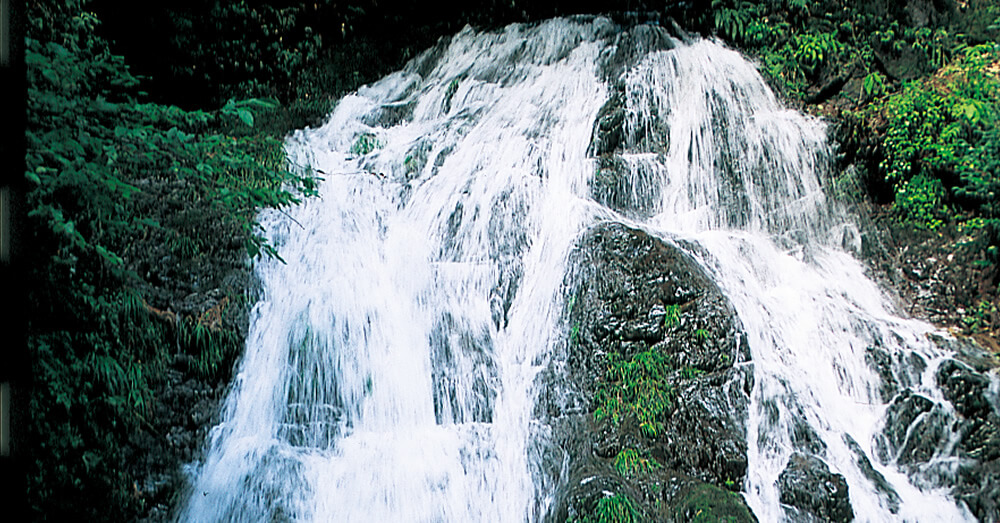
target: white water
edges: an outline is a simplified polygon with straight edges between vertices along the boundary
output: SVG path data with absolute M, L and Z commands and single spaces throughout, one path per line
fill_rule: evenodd
M 650 138 L 627 143 L 624 159 L 642 183 L 657 183 L 657 190 L 633 191 L 650 213 L 638 223 L 594 202 L 588 185 L 597 163 L 586 155 L 597 113 L 609 95 L 597 64 L 614 40 L 609 21 L 552 21 L 533 28 L 512 26 L 500 34 L 459 33 L 434 63 L 429 52 L 402 71 L 341 100 L 324 126 L 294 134 L 287 146 L 293 161 L 325 172 L 319 198 L 284 213 L 263 213 L 264 226 L 288 264 L 265 260 L 257 268 L 264 294 L 253 310 L 246 353 L 180 519 L 196 521 L 536 521 L 544 514 L 552 496 L 529 449 L 544 429 L 531 420 L 535 376 L 547 363 L 548 350 L 560 339 L 560 291 L 569 250 L 586 227 L 610 216 L 664 237 L 694 240 L 709 251 L 701 261 L 733 302 L 749 335 L 756 381 L 748 428 L 750 471 L 746 487 L 748 501 L 762 522 L 782 519 L 774 482 L 792 453 L 787 416 L 802 416 L 828 444 L 824 460 L 847 480 L 858 520 L 958 520 L 971 518 L 941 491 L 920 490 L 892 466 L 873 463 L 899 492 L 901 509 L 892 515 L 857 466 L 842 436 L 848 433 L 870 457 L 885 408 L 877 398 L 877 379 L 864 361 L 864 349 L 876 342 L 890 350 L 916 350 L 932 360 L 942 357 L 924 337 L 928 325 L 896 317 L 881 291 L 865 277 L 862 265 L 838 247 L 853 238 L 849 224 L 821 191 L 828 155 L 822 123 L 781 108 L 748 61 L 715 43 L 701 41 L 650 54 L 624 74 L 629 135 Z M 780 420 L 767 420 L 768 402 L 782 406 Z M 379 115 L 411 112 L 408 117 L 387 120 Z M 357 147 L 364 134 L 374 149 Z

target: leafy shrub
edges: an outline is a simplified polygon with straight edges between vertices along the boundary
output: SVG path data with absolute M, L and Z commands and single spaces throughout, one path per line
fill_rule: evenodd
M 818 33 L 804 33 L 795 35 L 790 42 L 791 56 L 797 66 L 806 76 L 815 76 L 824 65 L 837 61 L 844 48 L 843 44 L 838 41 L 833 33 L 825 32 Z
M 885 120 L 884 159 L 881 165 L 887 179 L 896 185 L 896 204 L 907 219 L 930 228 L 940 225 L 942 219 L 953 215 L 952 204 L 963 210 L 979 212 L 990 221 L 1000 217 L 997 196 L 1000 185 L 1000 151 L 997 147 L 997 105 L 1000 100 L 1000 79 L 998 75 L 1000 52 L 995 46 L 977 46 L 966 49 L 962 55 L 931 77 L 905 84 L 899 91 L 882 99 L 869 110 Z

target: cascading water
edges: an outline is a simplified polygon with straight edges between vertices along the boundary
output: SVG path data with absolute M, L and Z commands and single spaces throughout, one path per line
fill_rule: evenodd
M 285 213 L 264 212 L 262 221 L 287 264 L 265 259 L 256 268 L 263 292 L 252 313 L 246 353 L 181 515 L 182 520 L 447 521 L 536 521 L 543 517 L 554 495 L 534 448 L 545 429 L 532 419 L 537 375 L 561 336 L 561 288 L 569 253 L 581 233 L 600 220 L 621 220 L 671 241 L 683 239 L 703 246 L 695 255 L 732 301 L 748 333 L 756 378 L 748 430 L 750 469 L 746 486 L 747 501 L 763 522 L 783 518 L 775 482 L 795 446 L 795 428 L 804 424 L 820 438 L 829 467 L 846 476 L 856 516 L 863 520 L 919 519 L 956 520 L 971 517 L 942 491 L 919 487 L 891 463 L 872 462 L 888 488 L 876 487 L 857 454 L 873 455 L 885 407 L 877 397 L 877 378 L 864 361 L 867 346 L 919 352 L 929 362 L 924 393 L 937 397 L 928 374 L 942 354 L 925 339 L 929 326 L 894 316 L 879 288 L 865 277 L 862 265 L 839 247 L 857 237 L 845 216 L 828 201 L 821 186 L 829 155 L 822 123 L 781 108 L 750 63 L 715 42 L 668 40 L 669 48 L 645 53 L 610 80 L 621 90 L 613 94 L 599 71 L 615 52 L 616 27 L 601 19 L 552 21 L 483 35 L 468 29 L 416 58 L 407 68 L 341 100 L 324 126 L 292 135 L 287 148 L 294 163 L 324 173 L 319 197 Z M 623 149 L 615 164 L 623 176 L 601 197 L 594 193 L 602 167 L 591 149 L 595 120 L 609 96 L 619 96 L 625 113 Z

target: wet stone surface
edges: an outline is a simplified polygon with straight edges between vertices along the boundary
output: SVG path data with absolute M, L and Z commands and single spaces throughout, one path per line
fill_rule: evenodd
M 906 388 L 895 395 L 887 408 L 884 428 L 876 439 L 877 458 L 884 463 L 895 463 L 916 477 L 918 482 L 934 487 L 950 487 L 957 501 L 963 502 L 980 521 L 1000 521 L 1000 417 L 998 411 L 994 371 L 991 355 L 966 340 L 938 338 L 934 340 L 945 350 L 953 351 L 955 358 L 942 361 L 933 372 L 933 378 L 943 397 L 940 403 Z M 899 376 L 903 361 L 893 363 L 894 376 Z M 885 500 L 891 503 L 894 499 L 890 496 Z M 863 472 L 868 469 L 859 462 Z
M 730 303 L 692 258 L 677 247 L 641 231 L 611 223 L 596 226 L 582 237 L 571 257 L 570 272 L 567 276 L 567 339 L 540 378 L 541 389 L 535 415 L 551 428 L 552 440 L 566 458 L 565 474 L 557 479 L 556 499 L 545 520 L 559 522 L 592 514 L 601 496 L 627 496 L 644 521 L 687 521 L 697 512 L 744 521 L 754 520 L 741 495 L 732 491 L 741 488 L 747 469 L 746 418 L 753 381 L 745 335 Z M 626 358 L 649 351 L 668 357 L 671 403 L 662 416 L 662 431 L 654 435 L 642 431 L 637 420 L 626 415 L 616 424 L 605 418 L 595 422 L 593 400 L 608 365 L 608 353 Z M 647 472 L 624 474 L 615 468 L 615 459 L 625 449 L 632 449 L 654 463 Z
M 816 457 L 796 452 L 791 457 L 784 471 L 779 475 L 778 482 L 781 503 L 791 507 L 786 513 L 792 521 L 823 521 L 846 522 L 855 519 L 848 494 L 848 485 L 842 475 L 830 472 L 826 463 Z

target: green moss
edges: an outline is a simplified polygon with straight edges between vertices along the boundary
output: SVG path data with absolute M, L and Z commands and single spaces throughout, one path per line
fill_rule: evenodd
M 731 523 L 756 521 L 752 514 L 741 498 L 739 494 L 727 491 L 707 483 L 703 483 L 695 486 L 679 497 L 674 510 L 674 516 L 677 521 L 685 521 L 693 523 L 709 523 L 724 522 Z
M 350 152 L 357 155 L 366 155 L 382 147 L 383 143 L 372 133 L 362 133 L 357 139 L 350 149 Z

